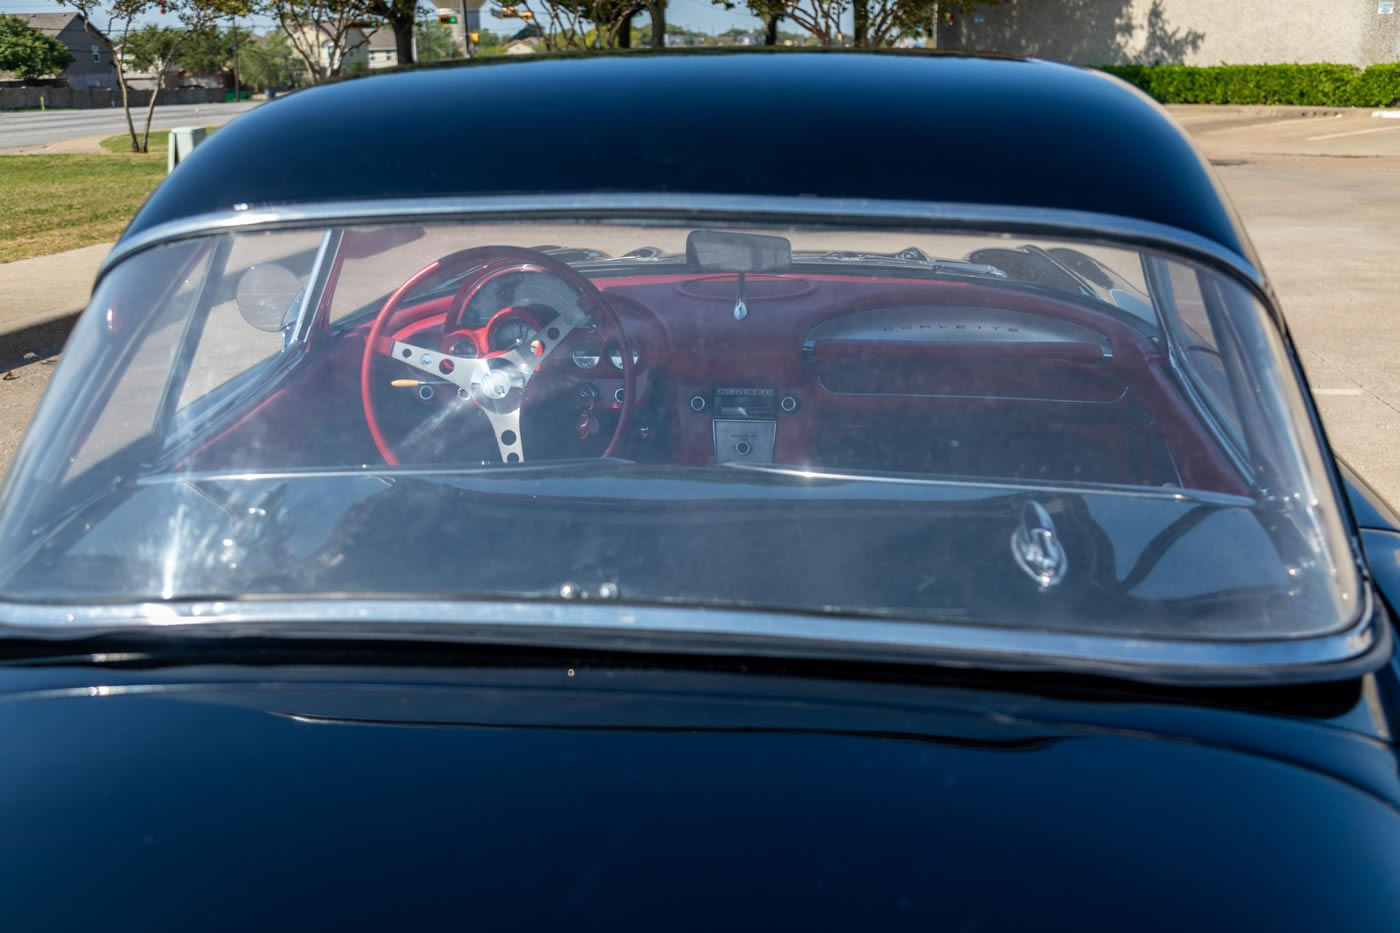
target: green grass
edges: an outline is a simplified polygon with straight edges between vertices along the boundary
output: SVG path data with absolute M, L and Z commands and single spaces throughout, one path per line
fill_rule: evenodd
M 166 161 L 164 154 L 123 154 L 0 156 L 0 263 L 54 253 L 115 239 L 135 212 L 165 175 Z
M 130 136 L 124 133 L 103 139 L 100 144 L 103 148 L 115 153 L 130 153 Z M 148 142 L 148 149 L 151 153 L 167 151 L 168 147 L 169 130 L 152 130 Z M 206 127 L 207 133 L 212 134 L 218 127 Z M 137 138 L 141 138 L 141 132 L 138 127 Z

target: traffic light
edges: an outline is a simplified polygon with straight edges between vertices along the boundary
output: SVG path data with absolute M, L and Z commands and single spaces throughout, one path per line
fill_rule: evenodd
M 458 21 L 458 16 L 451 14 L 441 14 L 438 18 L 439 24 L 446 25 L 455 25 Z

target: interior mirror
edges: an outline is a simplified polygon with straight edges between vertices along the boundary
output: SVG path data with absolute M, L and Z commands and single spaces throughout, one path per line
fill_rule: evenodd
M 236 304 L 241 315 L 252 327 L 269 332 L 281 332 L 295 312 L 295 303 L 302 290 L 301 282 L 290 270 L 274 262 L 251 266 L 241 277 L 236 288 Z
M 702 272 L 765 273 L 786 272 L 791 264 L 791 242 L 784 237 L 705 230 L 696 230 L 688 234 L 686 248 L 687 264 L 692 269 Z

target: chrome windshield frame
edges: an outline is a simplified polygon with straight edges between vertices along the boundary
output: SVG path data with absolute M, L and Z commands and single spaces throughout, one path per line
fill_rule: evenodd
M 122 260 L 149 248 L 189 238 L 223 232 L 405 222 L 518 222 L 552 220 L 576 220 L 596 223 L 734 221 L 737 216 L 756 226 L 790 223 L 893 229 L 936 227 L 940 233 L 988 233 L 1110 241 L 1115 245 L 1161 250 L 1231 273 L 1263 298 L 1272 318 L 1281 325 L 1276 300 L 1262 271 L 1244 257 L 1213 240 L 1174 227 L 1124 216 L 1084 211 L 941 202 L 642 192 L 351 200 L 256 206 L 237 204 L 225 211 L 200 214 L 160 224 L 118 241 L 99 268 L 97 282 Z

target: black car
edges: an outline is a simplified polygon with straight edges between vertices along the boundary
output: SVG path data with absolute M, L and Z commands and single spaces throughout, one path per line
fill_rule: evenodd
M 809 52 L 551 59 L 393 73 L 301 91 L 240 117 L 197 149 L 150 198 L 111 253 L 7 480 L 0 520 L 0 720 L 7 742 L 0 900 L 12 929 L 1387 930 L 1400 922 L 1400 792 L 1393 606 L 1400 595 L 1400 532 L 1395 515 L 1330 453 L 1278 306 L 1245 233 L 1208 166 L 1162 110 L 1114 78 L 1065 66 L 1009 58 Z

